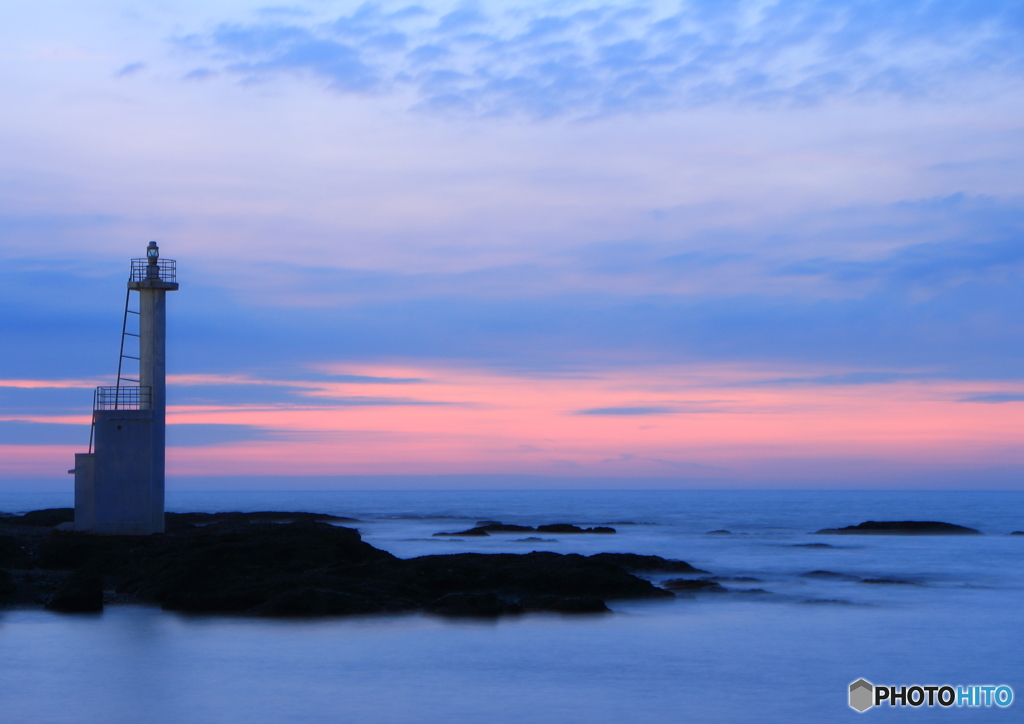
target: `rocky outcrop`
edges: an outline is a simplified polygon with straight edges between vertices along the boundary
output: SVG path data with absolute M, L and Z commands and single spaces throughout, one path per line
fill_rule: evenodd
M 816 530 L 816 534 L 851 535 L 978 535 L 982 533 L 975 529 L 948 523 L 932 521 L 868 521 L 858 525 L 840 528 Z
M 14 595 L 16 592 L 16 586 L 13 578 L 7 570 L 0 569 L 0 598 Z
M 432 534 L 436 537 L 481 537 L 500 532 L 533 532 L 571 534 L 589 533 L 600 534 L 616 534 L 616 529 L 606 526 L 596 526 L 587 528 L 565 523 L 542 525 L 535 527 L 500 523 L 496 521 L 481 521 L 476 527 L 462 531 L 454 532 L 441 532 Z
M 425 605 L 426 610 L 439 615 L 457 617 L 493 617 L 511 613 L 520 613 L 524 610 L 518 603 L 510 602 L 500 598 L 495 593 L 453 593 L 445 595 Z
M 662 572 L 685 573 L 708 573 L 697 568 L 684 561 L 664 558 L 652 555 L 643 555 L 624 553 L 601 553 L 590 556 L 591 560 L 598 560 L 615 565 L 632 572 Z
M 610 611 L 604 601 L 595 597 L 530 596 L 519 600 L 519 604 L 525 611 L 547 611 L 563 613 L 609 613 Z
M 5 516 L 1 522 L 8 525 L 14 525 L 33 526 L 50 528 L 62 523 L 73 522 L 74 518 L 74 508 L 55 508 L 32 511 L 19 516 Z
M 674 591 L 709 593 L 722 593 L 728 590 L 720 584 L 714 581 L 706 579 L 672 579 L 663 582 L 662 585 L 669 590 Z
M 606 526 L 597 526 L 588 528 L 584 528 L 570 524 L 561 524 L 541 525 L 536 528 L 537 532 L 548 533 L 574 534 L 583 533 L 612 534 L 617 533 L 614 528 Z
M 101 577 L 92 573 L 84 572 L 76 572 L 61 585 L 57 589 L 46 605 L 46 609 L 67 613 L 89 613 L 103 611 L 103 583 Z
M 99 536 L 53 531 L 18 524 L 6 527 L 13 544 L 5 547 L 22 562 L 19 580 L 28 581 L 24 603 L 49 591 L 49 609 L 61 611 L 101 610 L 104 579 L 115 587 L 117 601 L 156 603 L 169 610 L 273 616 L 318 616 L 424 610 L 448 616 L 490 616 L 537 610 L 577 613 L 606 611 L 605 600 L 673 596 L 629 571 L 699 572 L 686 562 L 631 554 L 563 555 L 555 553 L 434 555 L 403 560 L 364 542 L 356 530 L 322 522 L 323 516 L 299 513 L 168 514 L 167 534 L 150 536 Z

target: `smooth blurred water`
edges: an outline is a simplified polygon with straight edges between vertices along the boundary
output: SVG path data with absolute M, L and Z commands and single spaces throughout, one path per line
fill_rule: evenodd
M 1005 709 L 880 709 L 859 715 L 846 705 L 847 684 L 861 676 L 878 684 L 1008 684 L 1024 697 L 1024 494 L 1014 492 L 602 491 L 213 493 L 169 494 L 168 509 L 217 510 L 308 510 L 359 518 L 354 524 L 370 543 L 404 557 L 440 552 L 553 550 L 558 552 L 628 551 L 683 559 L 722 577 L 756 577 L 758 581 L 724 581 L 734 592 L 672 601 L 611 603 L 615 615 L 575 617 L 531 614 L 492 622 L 448 621 L 424 615 L 283 621 L 188 616 L 138 606 L 110 606 L 95 617 L 10 609 L 0 614 L 0 722 L 448 722 L 458 717 L 491 722 L 809 722 L 914 716 L 917 721 L 1024 721 L 1024 701 Z M 973 537 L 812 536 L 814 530 L 870 520 L 935 519 L 978 528 L 987 534 Z M 535 525 L 562 522 L 615 525 L 616 536 L 502 534 L 483 539 L 434 539 L 432 533 L 470 528 L 478 519 Z M 49 494 L 0 494 L 0 510 L 16 511 L 71 503 Z M 817 569 L 846 574 L 849 578 L 820 579 L 800 575 Z M 862 578 L 893 578 L 906 582 L 892 585 L 863 584 Z M 798 547 L 806 543 L 829 543 L 833 548 Z M 708 530 L 729 529 L 730 535 L 709 535 Z M 521 542 L 532 535 L 555 541 Z

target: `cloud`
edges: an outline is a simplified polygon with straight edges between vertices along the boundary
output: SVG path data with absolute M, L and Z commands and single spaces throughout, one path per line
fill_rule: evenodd
M 183 76 L 183 80 L 205 80 L 218 74 L 208 68 L 197 68 L 191 71 L 190 71 Z
M 89 428 L 88 424 L 77 425 L 73 424 L 49 423 L 43 423 L 21 420 L 0 420 L 0 444 L 7 445 L 80 445 L 84 446 L 88 443 L 89 435 Z
M 118 78 L 131 76 L 136 74 L 145 68 L 146 64 L 142 62 L 135 62 L 123 66 L 114 75 Z
M 485 265 L 472 269 L 392 270 L 254 263 L 235 267 L 240 291 L 226 290 L 220 273 L 190 275 L 188 288 L 171 300 L 171 369 L 181 374 L 242 374 L 237 380 L 178 381 L 180 398 L 193 404 L 248 398 L 260 404 L 322 404 L 286 380 L 298 374 L 319 383 L 347 381 L 339 361 L 396 359 L 449 360 L 538 371 L 571 369 L 580 365 L 646 364 L 671 360 L 756 360 L 830 366 L 848 370 L 841 379 L 793 380 L 788 384 L 854 384 L 931 376 L 1018 378 L 1024 338 L 1024 212 L 1019 205 L 966 198 L 952 201 L 929 200 L 785 219 L 752 232 L 684 237 L 674 240 L 590 244 L 534 257 L 533 264 Z M 123 260 L 83 265 L 77 261 L 10 259 L 0 268 L 0 338 L 0 369 L 13 378 L 102 377 L 114 372 L 124 297 Z M 435 400 L 405 391 L 338 393 L 353 404 L 396 397 L 398 404 Z M 382 386 L 421 384 L 398 374 L 394 380 L 349 380 Z M 74 355 L 51 353 L 55 339 Z M 244 379 L 276 379 L 274 387 Z
M 256 441 L 280 438 L 272 431 L 248 425 L 231 424 L 177 423 L 168 425 L 166 431 L 167 445 L 173 447 L 191 447 L 217 445 L 226 443 Z
M 630 416 L 651 415 L 670 414 L 678 411 L 670 407 L 654 406 L 637 406 L 635 407 L 608 407 L 585 409 L 576 411 L 572 414 L 579 415 L 595 415 L 602 416 L 606 415 L 615 416 Z
M 210 32 L 182 36 L 180 42 L 250 80 L 284 72 L 300 72 L 324 79 L 331 88 L 347 92 L 376 93 L 411 87 L 421 108 L 453 110 L 470 114 L 522 114 L 533 117 L 602 115 L 723 103 L 812 104 L 833 97 L 895 96 L 905 98 L 940 95 L 959 80 L 992 73 L 1019 76 L 1024 56 L 1016 5 L 1009 0 L 980 4 L 911 0 L 895 4 L 873 0 L 853 2 L 813 1 L 803 2 L 686 3 L 663 8 L 637 3 L 610 5 L 590 2 L 513 6 L 488 14 L 470 4 L 447 10 L 411 6 L 391 10 L 372 2 L 331 21 L 277 19 L 221 24 Z
M 1012 393 L 992 393 L 961 398 L 961 402 L 992 403 L 997 403 L 1019 402 L 1024 401 L 1024 394 Z

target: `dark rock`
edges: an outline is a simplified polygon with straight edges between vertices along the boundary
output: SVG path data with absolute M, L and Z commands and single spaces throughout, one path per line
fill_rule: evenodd
M 531 596 L 520 599 L 519 604 L 526 611 L 550 611 L 562 613 L 609 613 L 610 611 L 604 601 L 598 598 L 592 597 Z
M 433 534 L 436 537 L 452 537 L 456 536 L 461 537 L 467 537 L 471 536 L 476 537 L 485 537 L 490 534 L 482 527 L 477 527 L 471 529 L 459 532 L 441 532 Z
M 1015 531 L 1010 534 L 1010 535 L 1015 536 L 1024 536 L 1024 531 Z
M 686 563 L 630 554 L 566 555 L 536 551 L 526 554 L 462 554 L 401 560 L 362 541 L 358 531 L 316 521 L 312 514 L 226 514 L 182 514 L 169 519 L 167 534 L 150 536 L 96 536 L 21 525 L 7 528 L 27 562 L 18 576 L 18 594 L 25 602 L 52 597 L 55 610 L 83 610 L 84 604 L 71 602 L 89 581 L 93 606 L 102 601 L 100 575 L 115 584 L 119 602 L 148 601 L 172 610 L 209 613 L 236 613 L 271 616 L 309 616 L 423 609 L 450 595 L 493 596 L 504 602 L 502 612 L 518 610 L 511 602 L 526 597 L 551 596 L 566 599 L 652 598 L 673 595 L 624 569 L 697 571 Z M 451 599 L 437 610 L 486 610 L 485 599 Z M 597 608 L 596 603 L 558 603 L 567 610 Z
M 554 533 L 583 533 L 584 529 L 575 525 L 567 524 L 551 524 L 547 525 L 537 526 L 536 530 L 539 532 Z
M 856 579 L 855 576 L 823 570 L 817 570 L 801 574 L 801 577 L 810 578 L 835 579 L 849 580 Z
M 704 593 L 707 592 L 718 593 L 725 592 L 728 590 L 717 582 L 706 579 L 673 579 L 662 582 L 662 586 L 667 589 L 673 591 L 698 592 Z
M 10 596 L 16 593 L 16 585 L 10 573 L 6 570 L 0 568 L 0 597 Z
M 440 615 L 454 617 L 495 617 L 505 614 L 522 612 L 522 607 L 515 603 L 506 602 L 493 593 L 451 593 L 431 602 L 425 606 L 427 611 Z
M 569 524 L 554 524 L 537 526 L 536 532 L 569 534 L 578 533 L 600 533 L 604 534 L 615 533 L 615 529 L 605 526 L 599 526 L 591 528 L 584 528 Z
M 623 553 L 601 553 L 592 555 L 590 559 L 613 564 L 628 571 L 647 572 L 701 573 L 708 573 L 708 572 L 694 567 L 684 561 L 664 558 L 658 556 Z
M 816 532 L 818 534 L 872 535 L 978 535 L 982 533 L 975 529 L 948 523 L 932 521 L 868 521 L 858 525 L 835 529 L 823 529 Z
M 74 508 L 54 508 L 28 512 L 19 516 L 6 516 L 0 517 L 0 525 L 15 525 L 41 527 L 52 527 L 62 523 L 73 522 L 74 518 Z
M 37 550 L 37 564 L 40 568 L 52 570 L 75 570 L 95 556 L 103 542 L 101 538 L 93 536 L 54 534 L 40 544 Z
M 917 585 L 912 582 L 904 580 L 896 579 L 868 578 L 870 579 L 862 579 L 860 583 L 871 584 L 894 585 Z
M 722 529 L 714 530 L 710 531 L 706 534 L 713 535 L 717 534 L 722 535 L 732 535 L 731 531 Z
M 533 527 L 510 524 L 503 524 L 499 522 L 491 522 L 484 524 L 478 524 L 477 529 L 482 529 L 489 533 L 498 532 L 528 532 L 536 530 Z
M 715 576 L 713 577 L 709 577 L 703 580 L 738 582 L 762 582 L 762 580 L 754 577 L 746 576 L 724 577 Z
M 664 591 L 612 564 L 575 554 L 564 555 L 550 552 L 535 551 L 527 554 L 482 554 L 470 553 L 441 556 L 426 556 L 402 562 L 390 574 L 407 585 L 421 587 L 424 597 L 436 591 L 435 599 L 448 592 L 491 591 L 510 599 L 531 595 L 551 595 L 575 597 L 596 597 L 604 599 L 629 598 L 650 598 L 667 595 Z
M 516 539 L 511 542 L 557 542 L 557 539 L 548 539 L 536 537 L 526 537 L 528 538 Z
M 495 521 L 483 521 L 475 527 L 464 531 L 435 533 L 434 536 L 444 537 L 455 536 L 461 537 L 474 536 L 486 536 L 492 533 L 511 532 L 530 532 L 534 531 L 549 533 L 583 533 L 612 534 L 616 533 L 615 529 L 607 526 L 597 526 L 590 528 L 583 528 L 569 524 L 563 524 L 543 525 L 536 528 L 511 524 L 505 524 Z
M 362 542 L 358 531 L 319 523 L 294 523 L 247 526 L 170 541 L 169 550 L 141 551 L 135 575 L 130 577 L 119 587 L 118 591 L 157 602 L 169 609 L 199 612 L 239 612 L 253 609 L 290 590 L 323 587 L 314 572 L 331 567 L 343 567 L 395 560 L 393 556 Z
M 170 532 L 183 528 L 218 526 L 222 527 L 237 525 L 241 523 L 262 523 L 285 524 L 299 522 L 311 523 L 316 522 L 334 523 L 349 522 L 358 522 L 357 519 L 346 517 L 303 512 L 256 511 L 247 513 L 232 512 L 212 513 L 165 513 L 165 528 Z
M 47 609 L 60 612 L 71 613 L 86 613 L 102 611 L 103 607 L 103 585 L 102 580 L 98 575 L 77 573 L 71 576 L 59 587 L 46 605 Z
M 792 547 L 819 549 L 834 548 L 832 545 L 823 543 L 808 543 L 806 544 L 794 544 Z
M 0 565 L 9 565 L 16 560 L 21 557 L 21 548 L 16 538 L 6 535 L 0 535 Z

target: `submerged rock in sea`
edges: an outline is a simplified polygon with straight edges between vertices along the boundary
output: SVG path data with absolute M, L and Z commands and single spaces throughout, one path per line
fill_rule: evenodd
M 584 528 L 569 524 L 563 523 L 559 524 L 541 525 L 536 528 L 537 532 L 550 533 L 561 533 L 563 534 L 582 533 L 613 534 L 617 532 L 614 528 L 606 526 L 597 526 L 589 528 Z
M 434 536 L 487 536 L 491 533 L 502 532 L 531 532 L 535 530 L 534 527 L 510 524 L 505 524 L 495 521 L 482 521 L 475 527 L 464 531 L 447 533 L 449 532 L 434 533 Z
M 832 579 L 845 580 L 857 580 L 856 576 L 824 570 L 816 570 L 801 574 L 801 577 L 808 578 Z
M 816 531 L 817 534 L 859 535 L 981 535 L 981 532 L 975 529 L 948 523 L 932 521 L 868 521 L 858 525 L 841 528 L 823 529 Z
M 494 532 L 528 532 L 536 530 L 533 527 L 513 524 L 505 524 L 498 522 L 487 522 L 489 523 L 479 524 L 476 529 L 481 529 L 489 533 Z
M 435 537 L 486 537 L 490 534 L 482 527 L 478 527 L 457 532 L 440 532 L 432 534 Z
M 605 526 L 597 526 L 589 528 L 584 528 L 569 524 L 559 524 L 543 525 L 535 527 L 502 523 L 495 521 L 482 521 L 475 527 L 464 531 L 454 532 L 440 532 L 432 535 L 439 537 L 445 537 L 456 536 L 460 537 L 471 536 L 487 536 L 492 533 L 513 532 L 522 532 L 567 533 L 572 534 L 579 533 L 616 534 L 616 529 Z

